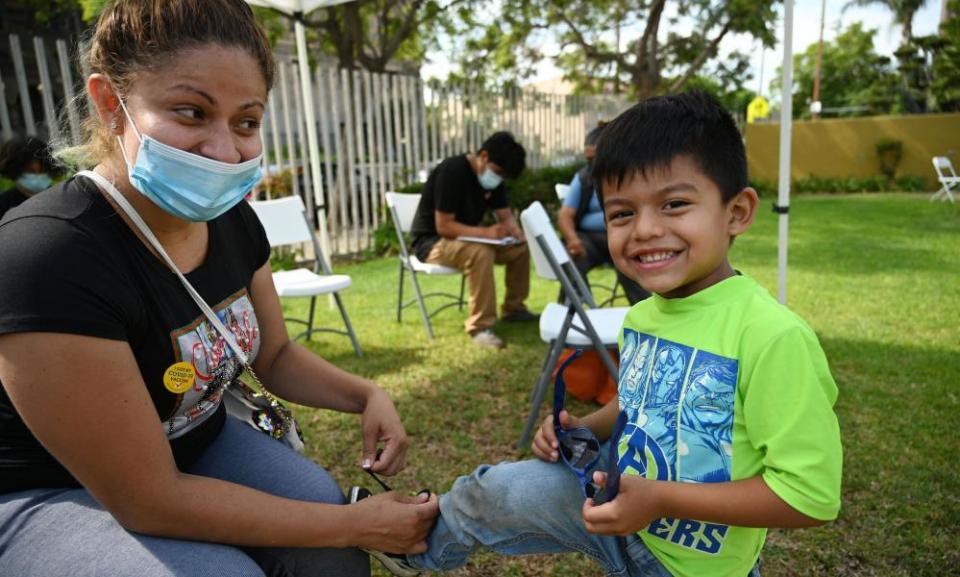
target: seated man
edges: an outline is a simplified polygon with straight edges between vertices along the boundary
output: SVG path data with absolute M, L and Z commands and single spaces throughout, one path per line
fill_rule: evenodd
M 469 315 L 465 323 L 466 330 L 476 344 L 501 348 L 505 343 L 490 330 L 497 320 L 493 264 L 506 264 L 506 295 L 501 311 L 503 320 L 508 322 L 537 320 L 537 316 L 527 311 L 524 302 L 529 292 L 529 254 L 526 244 L 497 245 L 457 240 L 461 235 L 497 239 L 511 236 L 523 241 L 523 234 L 509 206 L 503 180 L 517 178 L 525 168 L 525 150 L 509 132 L 497 132 L 486 140 L 479 151 L 450 157 L 441 162 L 429 175 L 411 230 L 413 251 L 420 260 L 459 269 L 466 275 L 469 287 Z M 497 220 L 496 224 L 486 226 L 482 224 L 488 210 L 492 210 Z
M 586 281 L 588 271 L 603 264 L 614 265 L 608 248 L 606 227 L 603 211 L 596 193 L 591 174 L 597 141 L 603 128 L 602 123 L 588 133 L 584 142 L 584 153 L 587 163 L 573 178 L 558 215 L 558 225 L 565 242 L 567 250 L 580 273 Z M 648 297 L 649 293 L 619 270 L 615 270 L 620 284 L 624 289 L 628 300 L 631 305 Z

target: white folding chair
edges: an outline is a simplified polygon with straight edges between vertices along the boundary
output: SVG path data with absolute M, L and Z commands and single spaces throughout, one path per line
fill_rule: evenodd
M 542 278 L 559 281 L 564 291 L 566 303 L 548 303 L 540 316 L 540 335 L 542 340 L 550 345 L 543 367 L 534 387 L 530 412 L 518 445 L 522 447 L 529 443 L 532 431 L 538 420 L 540 407 L 543 401 L 553 369 L 565 347 L 592 347 L 598 352 L 606 367 L 616 381 L 619 371 L 608 351 L 608 347 L 616 347 L 621 326 L 629 307 L 598 308 L 589 289 L 565 250 L 542 205 L 537 201 L 521 212 L 521 221 L 537 273 Z
M 569 191 L 570 185 L 562 183 L 556 183 L 554 187 L 555 188 L 555 192 L 558 198 L 561 202 L 564 200 L 566 195 Z
M 960 184 L 960 177 L 957 176 L 950 160 L 948 157 L 941 156 L 939 157 L 933 157 L 932 161 L 941 187 L 930 199 L 931 201 L 939 199 L 946 201 L 955 202 L 955 198 L 952 189 Z
M 315 257 L 312 268 L 301 268 L 273 273 L 273 280 L 279 297 L 311 297 L 308 320 L 285 318 L 286 321 L 306 325 L 306 330 L 294 337 L 294 341 L 304 336 L 308 341 L 313 332 L 331 332 L 349 336 L 357 356 L 362 356 L 361 348 L 338 291 L 351 287 L 352 281 L 349 275 L 333 274 L 324 256 L 318 240 L 307 219 L 301 198 L 295 195 L 278 199 L 250 203 L 264 227 L 269 243 L 273 247 L 311 243 Z M 317 296 L 332 293 L 347 330 L 313 327 Z
M 399 262 L 399 287 L 397 303 L 397 322 L 402 322 L 402 310 L 417 302 L 429 338 L 434 338 L 430 319 L 441 311 L 452 306 L 457 306 L 459 310 L 463 310 L 466 278 L 459 269 L 423 262 L 415 255 L 410 254 L 406 244 L 405 234 L 410 231 L 422 194 L 387 192 L 385 196 L 387 205 L 390 210 L 400 247 Z M 417 276 L 419 273 L 433 276 L 442 275 L 461 275 L 461 284 L 459 296 L 451 293 L 441 292 L 422 294 Z M 404 282 L 405 272 L 410 274 L 415 296 L 404 303 Z M 424 299 L 436 297 L 449 301 L 429 313 Z

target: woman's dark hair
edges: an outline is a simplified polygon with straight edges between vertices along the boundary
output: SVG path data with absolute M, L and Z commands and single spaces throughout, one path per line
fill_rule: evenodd
M 526 152 L 522 145 L 518 143 L 510 132 L 502 131 L 493 134 L 485 140 L 480 149 L 487 152 L 489 160 L 502 168 L 507 178 L 515 179 L 524 171 L 525 167 Z
M 89 48 L 83 58 L 90 73 L 101 73 L 108 77 L 114 88 L 122 95 L 127 92 L 137 73 L 164 65 L 180 51 L 210 43 L 245 49 L 257 62 L 268 90 L 273 84 L 276 67 L 268 39 L 256 21 L 253 12 L 244 0 L 114 0 L 103 11 L 89 41 Z M 101 126 L 96 114 L 91 114 L 86 124 L 86 157 L 97 162 L 113 150 L 114 140 Z
M 63 166 L 54 160 L 49 147 L 46 142 L 34 137 L 23 138 L 11 140 L 3 144 L 0 148 L 0 175 L 13 180 L 18 179 L 25 171 L 29 164 L 35 161 L 40 163 L 42 171 L 53 177 L 59 176 L 63 171 Z
M 689 156 L 704 174 L 714 182 L 720 190 L 723 202 L 727 202 L 748 186 L 746 155 L 743 140 L 734 119 L 713 97 L 702 91 L 696 90 L 685 93 L 655 97 L 641 102 L 619 115 L 604 128 L 598 140 L 593 169 L 594 182 L 598 183 L 598 193 L 602 196 L 603 185 L 611 184 L 616 187 L 637 174 L 645 176 L 648 171 L 668 168 L 675 157 Z

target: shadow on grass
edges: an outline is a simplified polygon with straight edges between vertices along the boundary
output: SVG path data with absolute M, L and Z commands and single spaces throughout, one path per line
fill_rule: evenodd
M 960 375 L 960 355 L 955 348 L 917 347 L 845 339 L 825 338 L 822 342 L 840 391 L 837 407 L 844 448 L 843 507 L 838 521 L 813 530 L 771 532 L 765 552 L 765 576 L 824 576 L 901 575 L 924 576 L 944 575 L 944 568 L 960 564 L 960 554 L 954 544 L 954 532 L 943 529 L 960 527 L 960 466 L 956 457 L 960 454 L 960 417 L 960 393 L 956 379 L 944 380 L 944 375 Z

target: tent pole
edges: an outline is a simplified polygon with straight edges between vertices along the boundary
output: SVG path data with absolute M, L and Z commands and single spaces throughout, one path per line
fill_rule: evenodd
M 326 216 L 326 205 L 324 199 L 316 125 L 315 102 L 313 96 L 310 70 L 307 52 L 303 11 L 298 11 L 293 14 L 298 59 L 299 73 L 301 78 L 302 98 L 304 105 L 305 120 L 307 128 L 308 149 L 310 161 L 310 170 L 313 187 L 314 202 L 317 212 L 317 222 L 319 229 L 321 246 L 325 259 L 330 259 L 332 255 Z
M 778 200 L 774 208 L 779 217 L 778 258 L 778 301 L 782 304 L 786 304 L 787 296 L 787 258 L 791 171 L 792 109 L 792 77 L 793 73 L 792 50 L 793 16 L 794 0 L 785 0 L 782 78 L 779 162 L 779 185 Z

